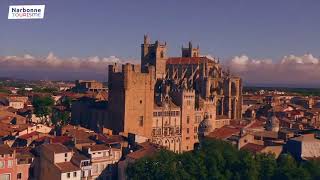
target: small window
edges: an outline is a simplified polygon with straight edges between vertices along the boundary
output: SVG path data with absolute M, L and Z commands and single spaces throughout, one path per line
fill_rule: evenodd
M 0 161 L 0 168 L 4 168 L 4 161 Z
M 73 175 L 73 177 L 77 177 L 77 172 L 74 172 Z
M 68 174 L 67 172 L 67 178 L 70 178 L 71 177 L 69 172 Z
M 187 116 L 187 123 L 188 125 L 190 121 L 190 117 L 188 116 Z
M 67 153 L 65 153 L 65 157 L 67 157 Z
M 22 179 L 22 173 L 18 173 L 17 175 L 17 179 Z
M 187 128 L 187 134 L 189 134 L 189 128 Z
M 140 104 L 142 104 L 142 100 L 140 100 Z
M 139 125 L 140 126 L 142 127 L 143 125 L 143 116 L 140 116 L 139 119 L 139 123 L 138 121 Z
M 12 160 L 8 160 L 8 168 L 11 168 L 13 164 L 13 161 Z

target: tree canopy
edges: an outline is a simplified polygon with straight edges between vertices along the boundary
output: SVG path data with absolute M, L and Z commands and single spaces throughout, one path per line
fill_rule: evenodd
M 154 179 L 189 179 L 193 180 L 200 179 L 225 180 L 254 180 L 258 179 L 265 180 L 278 179 L 285 180 L 316 179 L 320 177 L 320 163 L 315 161 L 300 163 L 296 162 L 290 155 L 284 154 L 277 161 L 273 154 L 252 154 L 246 151 L 240 151 L 228 143 L 216 140 L 206 140 L 201 145 L 199 149 L 181 154 L 177 154 L 163 149 L 154 156 L 141 159 L 133 163 L 129 164 L 126 172 L 128 179 L 136 180 L 141 179 L 149 180 Z
M 33 98 L 32 104 L 34 108 L 34 112 L 36 116 L 40 118 L 44 121 L 47 121 L 47 117 L 51 115 L 52 109 L 53 104 L 54 106 L 54 100 L 49 96 L 40 97 L 42 96 L 37 96 Z

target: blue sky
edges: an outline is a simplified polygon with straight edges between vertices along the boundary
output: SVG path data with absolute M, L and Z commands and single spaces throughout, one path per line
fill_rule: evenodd
M 190 40 L 199 45 L 203 54 L 210 54 L 224 58 L 228 58 L 236 55 L 247 54 L 254 58 L 267 58 L 278 59 L 285 55 L 310 53 L 319 57 L 320 48 L 319 44 L 320 40 L 320 10 L 320 0 L 270 0 L 266 1 L 248 0 L 160 0 L 52 0 L 0 0 L 0 56 L 28 54 L 43 56 L 51 52 L 61 57 L 68 57 L 75 56 L 79 57 L 96 56 L 115 56 L 127 58 L 140 58 L 140 45 L 144 33 L 148 33 L 154 41 L 158 39 L 169 43 L 169 54 L 175 56 L 180 55 L 180 46 Z M 7 20 L 8 6 L 11 4 L 46 4 L 45 20 Z
M 140 48 L 145 32 L 154 40 L 167 41 L 170 56 L 180 56 L 180 49 L 182 44 L 186 45 L 190 39 L 195 45 L 200 45 L 202 55 L 209 54 L 220 58 L 222 63 L 230 68 L 234 74 L 241 76 L 246 84 L 264 84 L 319 87 L 320 81 L 320 17 L 320 0 L 267 0 L 263 1 L 253 0 L 0 0 L 0 76 L 36 79 L 96 79 L 106 81 L 107 65 L 114 62 L 121 62 L 140 59 Z M 21 4 L 46 4 L 45 18 L 41 20 L 7 20 L 9 5 L 18 5 Z

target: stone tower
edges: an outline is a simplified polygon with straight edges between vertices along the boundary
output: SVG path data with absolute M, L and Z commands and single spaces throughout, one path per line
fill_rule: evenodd
M 156 40 L 154 44 L 150 44 L 150 41 L 148 36 L 144 34 L 144 41 L 142 45 L 141 46 L 141 68 L 142 72 L 146 72 L 149 65 L 155 66 L 156 71 L 155 72 L 156 79 L 161 79 L 165 77 L 166 69 L 167 51 L 167 47 L 166 42 L 164 43 L 159 43 L 161 42 L 157 41 Z
M 154 66 L 149 66 L 146 72 L 142 73 L 139 65 L 124 64 L 121 69 L 115 65 L 109 65 L 108 85 L 109 91 L 108 111 L 109 115 L 110 122 L 105 126 L 110 129 L 111 129 L 116 133 L 122 132 L 127 133 L 131 133 L 142 136 L 147 137 L 151 137 L 152 114 L 154 101 L 154 92 L 155 80 L 154 75 L 155 73 Z
M 187 48 L 184 48 L 182 45 L 182 57 L 198 57 L 200 56 L 200 52 L 199 45 L 197 48 L 193 48 L 192 45 L 191 41 L 190 40 Z

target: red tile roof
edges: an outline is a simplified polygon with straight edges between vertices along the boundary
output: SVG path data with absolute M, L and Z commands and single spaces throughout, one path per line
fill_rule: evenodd
M 197 64 L 207 62 L 211 63 L 215 63 L 214 61 L 206 57 L 171 57 L 170 59 L 169 57 L 166 63 L 169 64 Z
M 101 141 L 106 144 L 111 144 L 120 143 L 124 141 L 125 141 L 123 137 L 118 135 L 114 135 L 108 136 L 100 134 L 99 133 L 96 137 L 97 140 Z
M 247 144 L 241 148 L 241 150 L 245 150 L 253 153 L 257 153 L 262 151 L 265 147 L 262 145 L 255 144 L 251 143 L 249 143 Z
M 28 139 L 34 137 L 32 136 L 36 136 L 40 134 L 41 133 L 35 131 L 33 132 L 19 136 L 21 137 L 18 138 L 23 139 Z
M 257 120 L 255 122 L 251 124 L 248 128 L 259 128 L 264 127 L 265 123 L 265 122 Z
M 95 145 L 85 146 L 82 148 L 86 149 L 90 149 L 90 151 L 101 151 L 108 150 L 111 148 L 105 145 L 97 144 Z
M 59 169 L 61 173 L 71 172 L 78 171 L 81 169 L 73 164 L 74 163 L 68 162 L 62 162 L 60 163 L 56 163 L 56 165 Z
M 67 148 L 67 147 L 63 145 L 58 143 L 53 143 L 55 144 L 46 144 L 42 145 L 42 147 L 52 152 L 57 153 L 64 153 L 71 152 L 71 150 Z
M 158 150 L 159 152 L 159 148 L 155 145 L 151 143 L 146 142 L 141 144 L 142 148 L 138 150 L 127 155 L 127 157 L 131 158 L 136 160 L 141 158 L 150 156 L 154 155 Z
M 34 140 L 34 141 L 39 142 L 41 142 L 47 139 L 51 139 L 51 137 L 49 136 L 44 136 L 40 137 Z
M 11 154 L 15 151 L 7 145 L 0 145 L 0 155 L 7 154 Z
M 224 126 L 220 128 L 215 130 L 208 135 L 207 137 L 212 138 L 221 139 L 225 139 L 235 134 L 238 134 L 240 131 L 240 129 L 235 127 L 229 126 Z
M 68 136 L 55 136 L 57 137 L 53 137 L 51 141 L 53 143 L 61 143 L 62 144 L 72 141 L 72 137 Z

